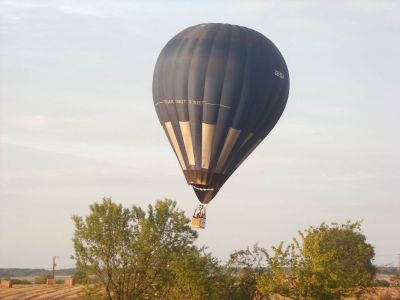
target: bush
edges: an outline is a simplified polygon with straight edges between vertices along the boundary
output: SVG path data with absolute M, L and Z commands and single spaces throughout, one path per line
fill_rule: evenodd
M 24 279 L 23 280 L 19 279 L 10 279 L 12 284 L 32 284 L 32 282 Z
M 87 274 L 84 270 L 80 269 L 76 269 L 73 275 L 74 282 L 77 284 L 86 284 L 90 283 L 90 282 L 89 278 Z
M 373 287 L 390 287 L 390 283 L 388 281 L 380 279 L 377 279 L 373 281 L 372 284 Z
M 348 296 L 360 297 L 371 284 L 375 275 L 376 270 L 372 263 L 375 254 L 372 245 L 366 242 L 366 237 L 361 231 L 361 222 L 349 222 L 342 224 L 333 223 L 329 225 L 324 223 L 317 227 L 311 227 L 303 232 L 298 232 L 302 240 L 293 239 L 292 243 L 285 247 L 283 243 L 273 248 L 271 254 L 265 249 L 256 246 L 251 250 L 238 251 L 231 255 L 231 264 L 248 271 L 242 282 L 242 286 L 246 286 L 251 300 L 255 296 L 267 298 L 275 294 L 294 299 L 335 300 Z
M 47 283 L 47 279 L 51 279 L 52 277 L 51 275 L 47 274 L 43 274 L 36 277 L 35 276 L 34 283 L 37 284 L 45 284 Z

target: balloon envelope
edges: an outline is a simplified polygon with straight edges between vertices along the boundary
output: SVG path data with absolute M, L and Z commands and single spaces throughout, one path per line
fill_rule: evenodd
M 155 67 L 153 81 L 153 100 L 158 117 L 173 148 L 188 183 L 192 185 L 200 202 L 209 203 L 222 186 L 237 168 L 268 134 L 276 124 L 286 106 L 289 90 L 289 75 L 284 59 L 275 45 L 263 35 L 253 30 L 236 25 L 210 23 L 193 26 L 184 30 L 171 39 L 161 51 Z

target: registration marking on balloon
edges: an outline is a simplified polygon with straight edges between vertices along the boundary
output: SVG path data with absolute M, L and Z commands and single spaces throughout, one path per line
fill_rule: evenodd
M 285 77 L 285 75 L 281 72 L 277 70 L 274 70 L 274 75 L 280 78 L 280 79 L 284 79 Z

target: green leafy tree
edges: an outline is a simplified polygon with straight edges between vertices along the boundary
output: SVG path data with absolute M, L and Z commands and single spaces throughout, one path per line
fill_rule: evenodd
M 75 283 L 78 284 L 87 284 L 89 283 L 89 279 L 88 275 L 85 270 L 79 269 L 77 268 L 74 272 L 72 277 L 73 277 Z
M 218 260 L 209 254 L 195 248 L 191 248 L 179 259 L 173 260 L 171 267 L 174 274 L 174 281 L 162 288 L 165 293 L 161 299 L 179 299 L 183 300 L 188 299 L 194 300 L 209 299 L 231 299 L 229 291 L 229 284 L 225 271 L 220 265 Z
M 361 231 L 361 222 L 349 222 L 342 224 L 333 223 L 329 225 L 324 223 L 317 227 L 311 227 L 303 232 L 299 232 L 301 243 L 296 240 L 285 248 L 282 244 L 272 250 L 272 255 L 264 252 L 267 268 L 258 279 L 257 288 L 260 292 L 266 295 L 279 294 L 294 299 L 333 300 L 352 295 L 358 297 L 364 293 L 373 280 L 376 270 L 372 263 L 375 254 L 372 246 L 366 242 L 366 237 Z
M 146 211 L 135 205 L 130 210 L 114 203 L 109 199 L 103 199 L 103 203 L 96 203 L 90 206 L 90 214 L 85 218 L 73 216 L 75 224 L 75 232 L 73 240 L 75 249 L 77 268 L 90 275 L 94 276 L 105 291 L 106 298 L 111 299 L 187 299 L 216 299 L 215 294 L 219 281 L 214 279 L 221 275 L 218 264 L 210 255 L 203 254 L 193 244 L 198 234 L 189 226 L 189 221 L 181 210 L 177 209 L 175 201 L 169 200 L 157 201 L 155 205 L 149 205 Z
M 258 279 L 265 270 L 265 260 L 266 250 L 260 247 L 257 244 L 252 247 L 245 250 L 236 251 L 230 255 L 230 259 L 228 262 L 228 268 L 231 280 L 231 299 L 250 300 L 254 299 L 255 300 L 263 299 L 267 298 L 257 291 L 257 283 Z
M 285 247 L 283 242 L 276 247 L 272 247 L 272 254 L 270 254 L 265 250 L 262 252 L 267 266 L 257 279 L 257 289 L 262 295 L 269 296 L 276 294 L 293 299 L 315 299 L 309 297 L 310 278 L 312 277 L 299 250 L 301 248 L 296 239 L 291 244 Z
M 113 292 L 119 300 L 123 295 L 122 291 L 125 287 L 127 283 L 124 277 L 122 266 L 128 265 L 126 258 L 129 252 L 128 245 L 130 241 L 130 229 L 132 229 L 132 225 L 130 225 L 130 211 L 117 204 L 112 203 L 111 199 L 104 199 L 102 204 L 96 203 L 90 206 L 91 214 L 83 220 L 80 216 L 72 216 L 75 223 L 75 234 L 73 239 L 77 269 L 84 271 L 89 274 L 93 274 L 101 285 L 105 287 L 106 294 L 110 300 Z

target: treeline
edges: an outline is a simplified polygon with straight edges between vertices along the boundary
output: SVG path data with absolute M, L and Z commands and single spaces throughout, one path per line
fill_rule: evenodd
M 0 278 L 22 277 L 27 276 L 36 276 L 44 274 L 51 274 L 52 271 L 46 269 L 34 268 L 0 268 Z M 55 271 L 56 276 L 72 276 L 75 272 L 76 268 L 69 268 L 65 269 L 60 269 Z
M 373 284 L 376 270 L 372 263 L 375 254 L 372 246 L 366 242 L 366 237 L 361 231 L 361 222 L 348 222 L 344 224 L 324 224 L 299 232 L 299 237 L 287 244 L 282 243 L 268 250 L 257 245 L 233 252 L 228 262 L 223 264 L 204 248 L 195 247 L 194 242 L 199 235 L 190 226 L 189 221 L 184 212 L 176 207 L 176 202 L 171 200 L 158 201 L 144 210 L 140 207 L 125 208 L 109 199 L 103 199 L 102 203 L 95 203 L 90 206 L 90 214 L 85 217 L 73 216 L 75 231 L 73 240 L 77 265 L 76 280 L 82 283 L 87 283 L 87 296 L 98 295 L 99 291 L 108 299 L 271 299 L 271 295 L 280 295 L 295 299 L 339 299 L 346 296 L 360 296 Z
M 399 269 L 400 268 L 389 266 L 378 266 L 377 269 L 377 273 L 379 274 L 394 275 L 398 275 Z

